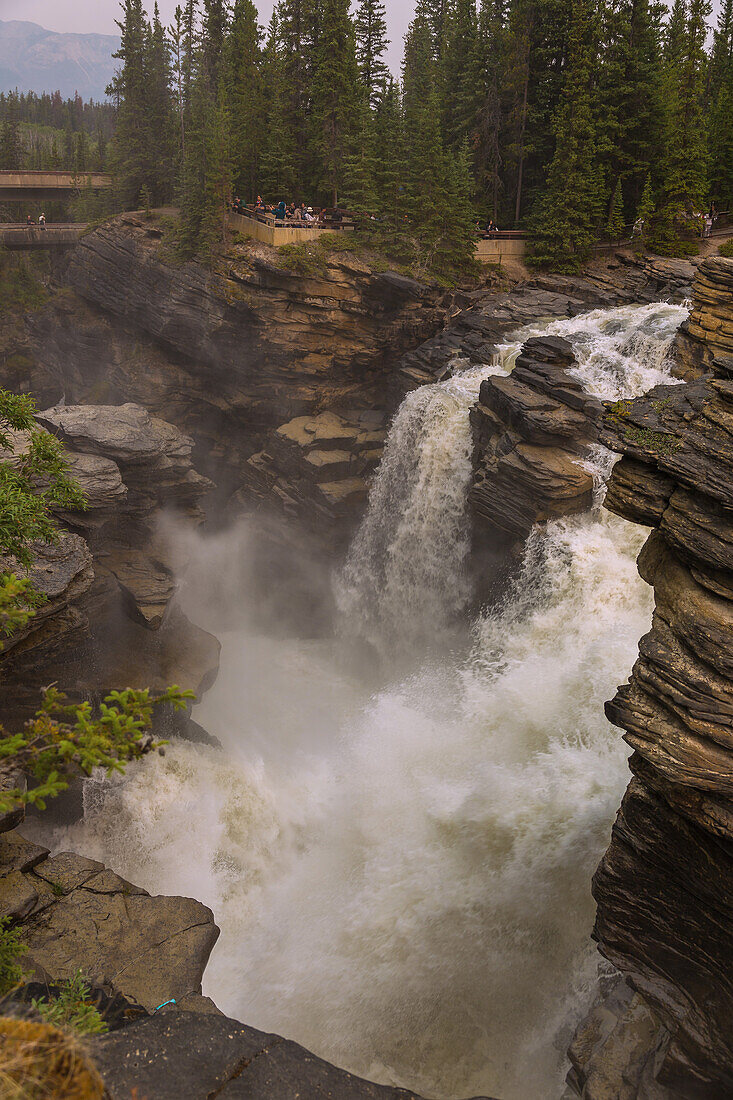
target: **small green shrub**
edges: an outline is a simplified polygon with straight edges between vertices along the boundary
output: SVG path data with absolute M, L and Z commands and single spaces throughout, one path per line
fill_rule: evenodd
M 720 245 L 718 249 L 718 255 L 728 258 L 733 258 L 733 237 Z
M 84 1035 L 98 1035 L 108 1031 L 108 1026 L 96 1007 L 89 999 L 89 989 L 81 971 L 77 970 L 73 977 L 61 983 L 59 995 L 48 1000 L 34 998 L 31 1003 L 45 1023 Z
M 0 996 L 7 994 L 22 980 L 22 968 L 19 962 L 20 957 L 28 950 L 21 941 L 19 931 L 9 927 L 9 918 L 3 918 L 0 922 Z

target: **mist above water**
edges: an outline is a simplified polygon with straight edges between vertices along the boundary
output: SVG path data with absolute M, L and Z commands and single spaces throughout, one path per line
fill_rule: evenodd
M 152 892 L 193 895 L 211 906 L 223 933 L 204 977 L 204 988 L 226 1012 L 262 1029 L 279 1032 L 360 1075 L 444 1098 L 486 1094 L 509 1100 L 559 1097 L 570 1030 L 593 993 L 597 957 L 588 938 L 594 917 L 589 885 L 628 777 L 624 742 L 603 716 L 603 702 L 627 676 L 651 614 L 651 592 L 638 577 L 634 561 L 646 533 L 599 508 L 610 457 L 598 447 L 587 458 L 600 486 L 594 511 L 532 532 L 520 574 L 502 606 L 467 623 L 459 615 L 470 599 L 465 493 L 470 475 L 469 408 L 488 372 L 511 369 L 522 338 L 547 331 L 570 338 L 579 356 L 578 377 L 600 397 L 632 396 L 667 378 L 664 356 L 684 309 L 660 305 L 607 311 L 524 330 L 493 366 L 471 369 L 409 395 L 395 419 L 365 520 L 335 586 L 340 610 L 334 635 L 314 639 L 307 629 L 284 635 L 272 593 L 259 592 L 254 569 L 258 534 L 245 524 L 214 538 L 185 535 L 192 558 L 184 595 L 190 617 L 218 634 L 223 645 L 221 676 L 194 714 L 220 740 L 222 749 L 176 742 L 163 760 L 135 766 L 122 781 L 87 783 L 85 821 L 56 836 L 56 842 L 102 859 Z M 365 670 L 346 641 L 363 638 L 383 656 L 378 672 Z

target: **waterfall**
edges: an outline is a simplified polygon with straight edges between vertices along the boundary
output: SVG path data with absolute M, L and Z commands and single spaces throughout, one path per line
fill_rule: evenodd
M 390 659 L 400 652 L 423 649 L 451 636 L 451 626 L 470 601 L 471 591 L 465 564 L 469 548 L 467 491 L 471 475 L 471 436 L 468 413 L 478 397 L 481 382 L 491 374 L 510 373 L 524 340 L 543 333 L 565 337 L 572 345 L 578 364 L 571 372 L 590 394 L 609 401 L 636 396 L 658 384 L 671 381 L 664 364 L 675 332 L 687 312 L 684 307 L 657 303 L 646 306 L 593 311 L 574 318 L 527 326 L 498 348 L 497 364 L 460 370 L 445 381 L 419 388 L 406 397 L 393 420 L 384 456 L 370 493 L 368 512 L 353 543 L 336 589 L 346 629 L 357 632 Z
M 187 588 L 188 613 L 213 630 L 224 620 L 222 671 L 195 717 L 221 739 L 222 749 L 177 741 L 162 760 L 132 766 L 124 778 L 87 783 L 85 821 L 58 832 L 53 843 L 105 860 L 124 876 L 152 891 L 193 895 L 211 906 L 222 931 L 203 985 L 224 1011 L 261 1029 L 282 1033 L 356 1073 L 443 1099 L 486 1093 L 507 1100 L 552 1100 L 561 1094 L 568 1035 L 593 993 L 596 956 L 589 937 L 593 916 L 590 883 L 628 776 L 624 742 L 603 716 L 603 703 L 627 674 L 651 616 L 651 590 L 639 579 L 634 562 L 646 532 L 600 509 L 601 490 L 612 461 L 601 447 L 586 456 L 599 488 L 593 511 L 536 529 L 527 542 L 522 569 L 500 608 L 476 617 L 462 646 L 440 654 L 425 643 L 432 629 L 446 629 L 468 599 L 463 567 L 467 550 L 464 499 L 471 457 L 467 412 L 487 372 L 510 369 L 521 340 L 543 331 L 564 336 L 573 343 L 583 384 L 600 397 L 631 396 L 668 377 L 664 355 L 685 309 L 660 304 L 603 311 L 525 329 L 503 347 L 498 362 L 409 394 L 395 418 L 365 519 L 340 580 L 342 614 L 379 644 L 396 635 L 413 659 L 408 674 L 385 673 L 377 690 L 341 660 L 342 642 L 267 636 L 231 619 L 235 593 L 222 584 L 221 571 L 246 552 L 247 531 L 200 541 Z M 258 596 L 242 590 L 243 608 Z

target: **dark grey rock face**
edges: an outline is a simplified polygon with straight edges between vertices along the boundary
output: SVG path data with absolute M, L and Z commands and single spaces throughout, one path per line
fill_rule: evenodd
M 101 863 L 68 851 L 49 857 L 48 850 L 29 841 L 16 831 L 0 835 L 0 916 L 20 926 L 21 938 L 27 949 L 22 966 L 39 981 L 55 983 L 72 977 L 78 969 L 93 983 L 119 993 L 151 1011 L 170 998 L 182 999 L 201 994 L 201 977 L 219 933 L 209 909 L 191 898 L 152 897 L 144 890 L 124 880 Z
M 619 1094 L 588 1091 L 590 1060 L 578 1049 L 576 1085 L 583 1096 L 676 1097 L 716 1100 L 733 1094 L 733 632 L 733 383 L 725 370 L 718 374 L 713 360 L 713 373 L 681 386 L 657 387 L 643 398 L 607 407 L 600 440 L 621 454 L 608 486 L 607 507 L 628 519 L 653 529 L 639 557 L 639 573 L 655 590 L 655 610 L 650 632 L 642 638 L 631 678 L 605 707 L 609 719 L 621 728 L 634 751 L 629 764 L 634 775 L 623 800 L 608 849 L 594 877 L 593 890 L 597 903 L 595 933 L 601 952 L 618 967 L 660 1024 L 647 1047 L 648 1062 L 634 1089 Z M 622 1058 L 616 1064 L 618 1082 L 625 1072 Z
M 524 345 L 511 375 L 490 377 L 481 384 L 479 400 L 470 412 L 474 438 L 474 476 L 469 498 L 479 529 L 478 538 L 523 543 L 535 523 L 587 510 L 592 501 L 593 477 L 578 464 L 577 457 L 597 436 L 596 422 L 602 409 L 599 402 L 585 394 L 581 385 L 566 372 L 575 362 L 569 342 L 553 336 L 529 339 Z
M 6 722 L 17 723 L 36 710 L 41 686 L 56 681 L 74 698 L 97 694 L 120 684 L 162 688 L 173 682 L 200 692 L 210 685 L 218 667 L 218 643 L 210 635 L 189 623 L 175 605 L 177 586 L 156 526 L 164 509 L 196 525 L 203 517 L 199 502 L 212 484 L 194 470 L 191 458 L 193 441 L 172 425 L 152 416 L 138 405 L 118 406 L 61 406 L 39 413 L 38 422 L 63 440 L 71 468 L 86 496 L 88 509 L 58 514 L 64 528 L 57 544 L 35 546 L 31 582 L 47 598 L 24 630 L 3 641 L 0 653 L 4 686 L 0 709 Z M 20 434 L 14 440 L 16 454 L 22 453 L 27 443 Z
M 421 1100 L 411 1091 L 378 1085 L 354 1076 L 323 1061 L 295 1043 L 274 1035 L 266 1034 L 225 1017 L 178 1012 L 172 1007 L 94 1041 L 90 1049 L 112 1100 L 128 1100 L 132 1092 L 162 1100 L 202 1100 L 212 1096 L 240 1100 Z

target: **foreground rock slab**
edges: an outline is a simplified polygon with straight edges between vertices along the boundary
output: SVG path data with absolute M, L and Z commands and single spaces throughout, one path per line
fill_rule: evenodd
M 111 1100 L 129 1100 L 131 1095 L 159 1100 L 204 1100 L 212 1096 L 224 1100 L 421 1100 L 414 1092 L 375 1084 L 331 1065 L 290 1040 L 261 1032 L 226 1017 L 167 1009 L 94 1041 L 92 1053 Z M 486 1096 L 472 1100 L 491 1100 Z
M 46 849 L 29 841 L 16 831 L 0 835 L 0 916 L 20 925 L 27 953 L 23 958 L 24 971 L 33 972 L 39 981 L 58 982 L 71 977 L 78 969 L 93 983 L 117 992 L 151 1011 L 168 999 L 200 994 L 202 974 L 219 933 L 210 910 L 194 899 L 162 896 L 155 897 L 114 873 L 100 862 L 66 851 L 50 858 Z

